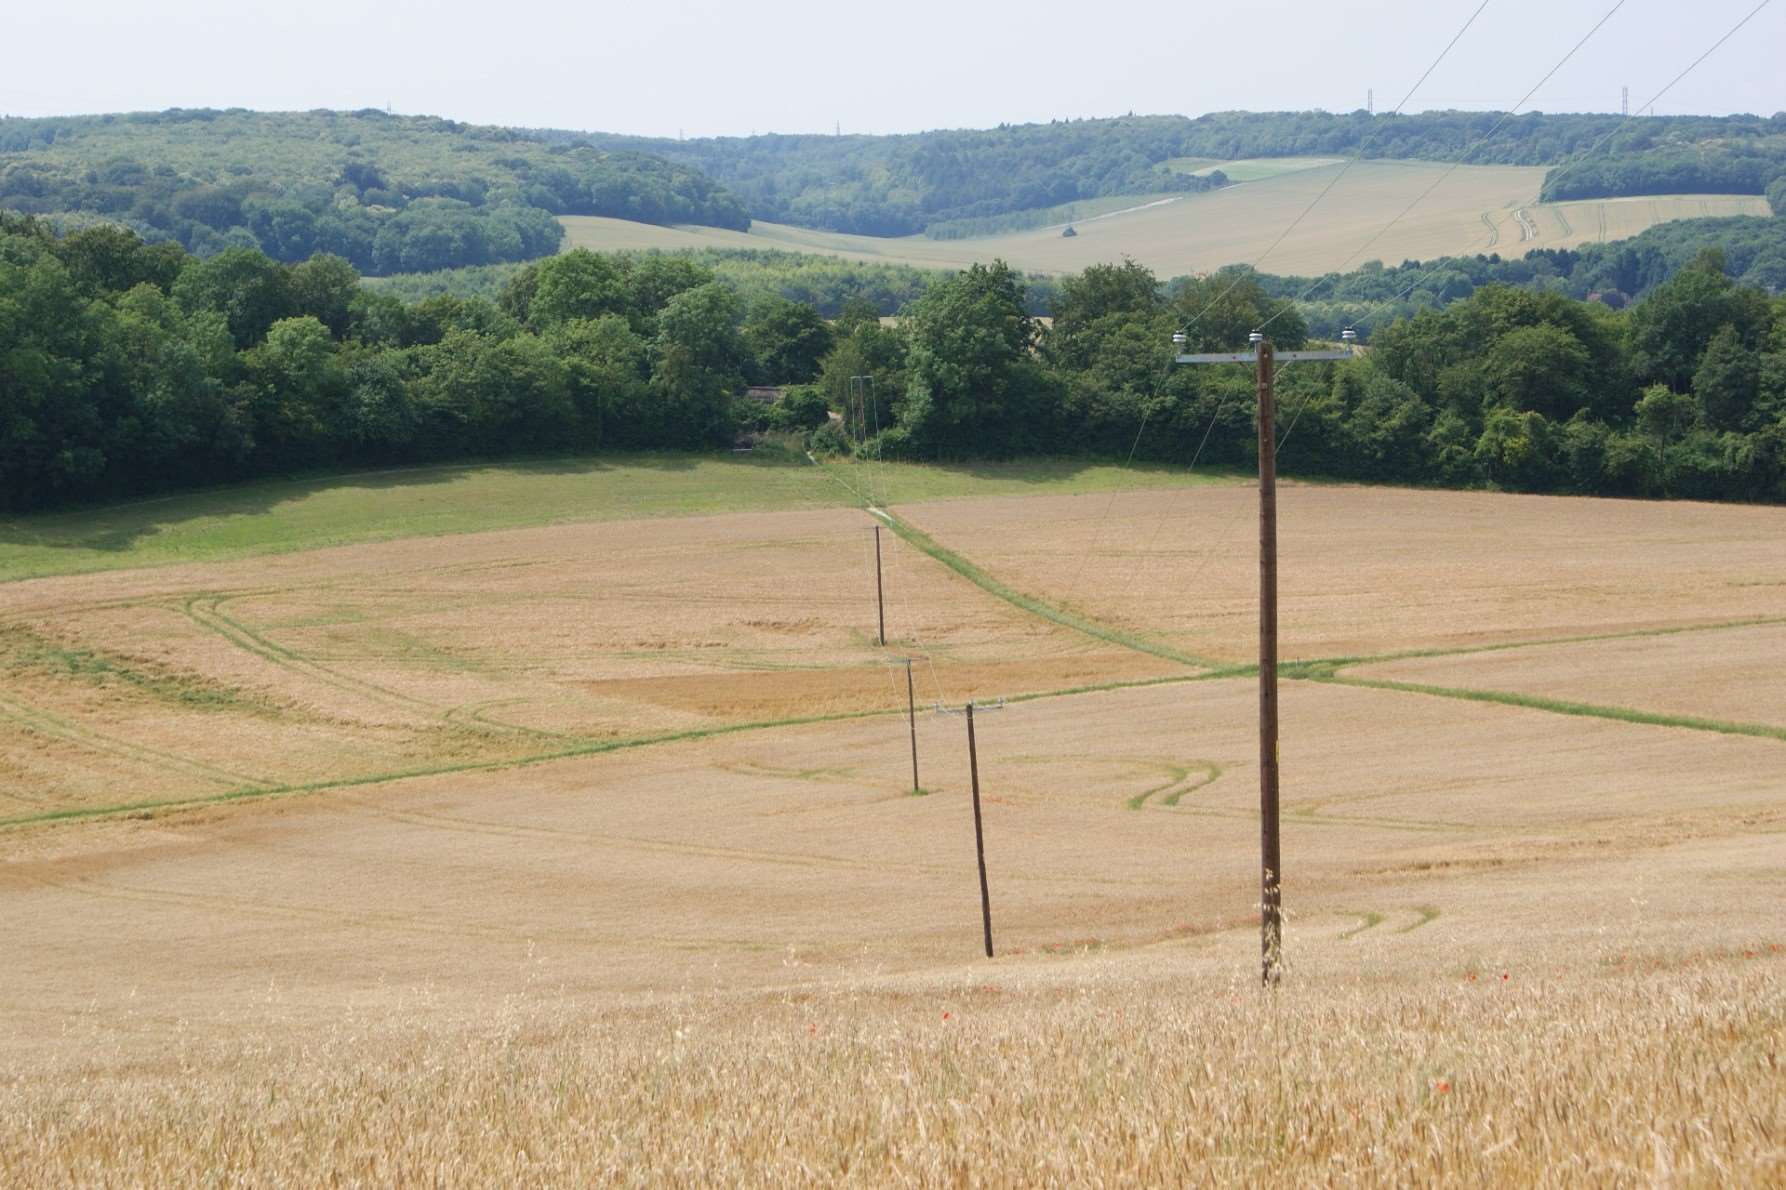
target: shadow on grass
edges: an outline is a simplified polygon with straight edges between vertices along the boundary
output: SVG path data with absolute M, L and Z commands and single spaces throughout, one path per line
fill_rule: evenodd
M 1242 478 L 1253 473 L 1247 465 L 1226 463 L 1201 465 L 1192 472 L 1183 462 L 1160 461 L 1136 461 L 1125 464 L 1120 458 L 1096 456 L 1041 456 L 1002 460 L 976 459 L 952 460 L 913 460 L 942 476 L 968 481 L 1057 487 L 1089 473 L 1116 471 L 1158 479 L 1164 486 L 1205 481 L 1214 482 Z M 873 464 L 873 460 L 850 459 L 838 462 Z
M 362 471 L 325 472 L 255 480 L 227 486 L 196 489 L 109 505 L 87 505 L 0 519 L 0 546 L 115 552 L 128 552 L 142 539 L 196 520 L 262 515 L 283 504 L 299 502 L 323 493 L 348 491 L 364 493 L 449 485 L 474 474 L 497 471 L 524 476 L 593 477 L 621 468 L 672 472 L 689 471 L 703 463 L 721 461 L 744 467 L 787 470 L 807 465 L 803 459 L 781 453 L 739 456 L 717 453 L 617 454 L 563 457 L 528 457 L 473 460 Z

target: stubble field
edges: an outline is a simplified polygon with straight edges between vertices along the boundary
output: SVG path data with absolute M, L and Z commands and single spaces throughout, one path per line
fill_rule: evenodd
M 1284 488 L 1286 986 L 1258 992 L 1252 492 L 1239 483 L 1086 491 L 1070 477 L 862 475 L 789 474 L 785 510 L 605 520 L 594 504 L 548 525 L 379 541 L 277 554 L 24 579 L 1 586 L 0 887 L 11 957 L 0 977 L 0 1176 L 10 1181 L 545 1179 L 826 1181 L 1245 1180 L 1776 1181 L 1786 1169 L 1786 952 L 1786 708 L 1769 654 L 1785 632 L 1786 536 L 1780 510 L 1299 485 Z M 963 722 L 926 704 L 1005 696 L 977 722 L 997 960 L 982 959 Z M 903 671 L 888 656 L 915 656 L 922 796 L 913 796 Z M 882 523 L 890 647 L 877 646 L 871 549 Z M 891 500 L 882 519 L 851 504 L 857 488 L 954 499 Z
M 961 239 L 851 235 L 759 222 L 748 232 L 690 226 L 664 227 L 594 216 L 565 216 L 565 247 L 600 251 L 717 248 L 773 249 L 952 270 L 998 258 L 1025 272 L 1060 274 L 1132 257 L 1166 279 L 1246 262 L 1272 273 L 1310 275 L 1349 270 L 1373 258 L 1387 263 L 1490 252 L 1512 257 L 1540 248 L 1566 248 L 1636 235 L 1654 224 L 1686 217 L 1768 214 L 1766 201 L 1756 196 L 1671 195 L 1539 204 L 1544 167 L 1459 166 L 1407 161 L 1342 161 L 1296 158 L 1249 164 L 1246 181 L 1214 191 L 1171 198 L 1136 196 L 1131 209 L 1078 222 L 1071 238 L 1058 226 Z M 1276 243 L 1277 233 L 1322 194 L 1322 216 Z M 1407 211 L 1389 230 L 1382 227 L 1383 210 Z

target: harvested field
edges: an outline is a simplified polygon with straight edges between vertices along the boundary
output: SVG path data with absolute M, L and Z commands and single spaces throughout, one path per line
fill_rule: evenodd
M 561 523 L 26 579 L 0 586 L 0 892 L 12 961 L 0 973 L 0 1181 L 55 1182 L 540 1180 L 848 1182 L 1420 1181 L 1776 1184 L 1786 1173 L 1786 797 L 1786 717 L 1771 656 L 1786 636 L 1786 510 L 1299 485 L 1283 489 L 1286 675 L 1282 696 L 1288 982 L 1263 1000 L 1257 988 L 1257 692 L 1252 680 L 1254 495 L 1235 484 L 1059 495 L 1072 477 L 894 471 L 853 477 L 887 500 L 888 650 L 874 643 L 872 525 L 832 474 L 811 469 L 837 507 Z M 916 722 L 923 796 L 914 796 L 901 667 L 912 653 L 920 703 L 1011 695 L 977 723 L 996 960 L 983 960 L 963 720 L 922 707 Z
M 1494 251 L 1506 256 L 1633 236 L 1655 224 L 1687 217 L 1769 214 L 1764 198 L 1744 195 L 1669 195 L 1545 204 L 1537 202 L 1545 167 L 1487 165 L 1454 167 L 1432 162 L 1371 160 L 1348 164 L 1333 158 L 1276 158 L 1220 165 L 1237 170 L 1236 185 L 1159 202 L 1154 196 L 1130 196 L 1130 209 L 1075 223 L 1076 236 L 1063 238 L 1058 225 L 968 238 L 881 237 L 830 232 L 757 221 L 748 232 L 696 226 L 660 226 L 598 216 L 562 216 L 566 248 L 617 251 L 708 249 L 776 250 L 951 270 L 999 258 L 1026 272 L 1061 274 L 1132 257 L 1164 278 L 1253 262 L 1267 272 L 1313 276 L 1355 268 L 1369 259 L 1396 262 Z M 1275 246 L 1276 229 L 1286 226 L 1330 185 L 1320 215 Z M 1384 210 L 1408 212 L 1383 235 Z
M 0 709 L 0 771 L 18 774 L 0 790 L 1 819 L 223 796 L 488 763 L 767 720 L 862 714 L 904 705 L 903 683 L 876 644 L 872 523 L 858 511 L 837 511 L 587 524 L 454 537 L 450 548 L 423 538 L 237 562 L 22 582 L 0 587 L 0 662 L 10 677 Z M 923 653 L 917 676 L 926 701 L 1043 690 L 1177 673 L 1183 668 L 1030 618 L 885 536 L 890 648 Z
M 1301 659 L 1437 649 L 1713 624 L 1786 615 L 1779 584 L 1786 581 L 1786 514 L 1775 508 L 1288 484 L 1280 492 L 1283 651 Z M 1015 589 L 1199 655 L 1230 663 L 1251 661 L 1255 648 L 1257 496 L 1236 487 L 1167 493 L 1124 493 L 1090 500 L 1060 497 L 901 507 L 899 514 L 945 547 L 960 549 Z

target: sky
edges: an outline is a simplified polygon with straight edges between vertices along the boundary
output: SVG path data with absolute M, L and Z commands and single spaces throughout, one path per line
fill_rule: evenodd
M 244 0 L 67 0 L 57 4 L 8 6 L 0 114 L 34 116 L 189 107 L 244 107 L 263 110 L 379 107 L 481 123 L 689 137 L 767 132 L 900 132 L 1126 114 L 1362 107 L 1372 89 L 1379 113 L 1398 104 L 1482 0 L 1253 1 L 1217 6 L 1188 0 L 992 3 L 932 0 L 856 6 L 835 0 L 661 0 L 643 3 L 458 0 L 312 0 L 272 4 Z M 1637 109 L 1753 8 L 1759 0 L 1628 0 L 1523 110 L 1618 111 L 1622 85 Z M 1619 0 L 1492 0 L 1403 110 L 1443 107 L 1504 109 L 1514 104 Z M 1660 114 L 1786 110 L 1786 84 L 1776 62 L 1786 44 L 1786 0 L 1775 0 L 1654 107 Z

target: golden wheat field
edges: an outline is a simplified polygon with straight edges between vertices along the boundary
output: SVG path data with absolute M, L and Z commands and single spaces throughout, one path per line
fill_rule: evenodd
M 1285 983 L 1258 987 L 1254 494 L 1243 484 L 982 496 L 963 480 L 955 497 L 863 510 L 839 482 L 836 505 L 635 520 L 554 514 L 559 523 L 142 566 L 0 584 L 0 895 L 8 958 L 0 967 L 0 1180 L 8 1184 L 633 1182 L 827 1184 L 1239 1183 L 1778 1184 L 1786 1175 L 1786 708 L 1776 657 L 1786 635 L 1786 510 L 1293 484 L 1283 488 Z M 936 708 L 1004 696 L 976 721 L 995 958 L 983 957 L 964 719 Z M 903 657 L 912 657 L 920 790 L 914 794 Z M 879 646 L 872 559 L 880 524 L 888 645 Z
M 1564 248 L 1632 236 L 1659 222 L 1692 217 L 1768 214 L 1765 200 L 1754 196 L 1696 195 L 1538 203 L 1543 167 L 1455 166 L 1421 162 L 1294 159 L 1301 168 L 1248 173 L 1252 180 L 1210 192 L 1180 196 L 1137 196 L 1130 207 L 1078 222 L 1070 239 L 1059 226 L 962 239 L 861 236 L 759 222 L 748 232 L 690 226 L 663 227 L 595 216 L 565 216 L 565 249 L 620 250 L 726 248 L 774 249 L 952 270 L 998 258 L 1031 273 L 1066 273 L 1129 256 L 1166 278 L 1250 262 L 1270 273 L 1311 275 L 1351 269 L 1372 259 L 1388 262 L 1490 252 L 1514 257 L 1537 248 Z M 1322 218 L 1277 241 L 1278 234 L 1321 194 Z M 1384 209 L 1405 213 L 1386 232 L 1382 225 Z

